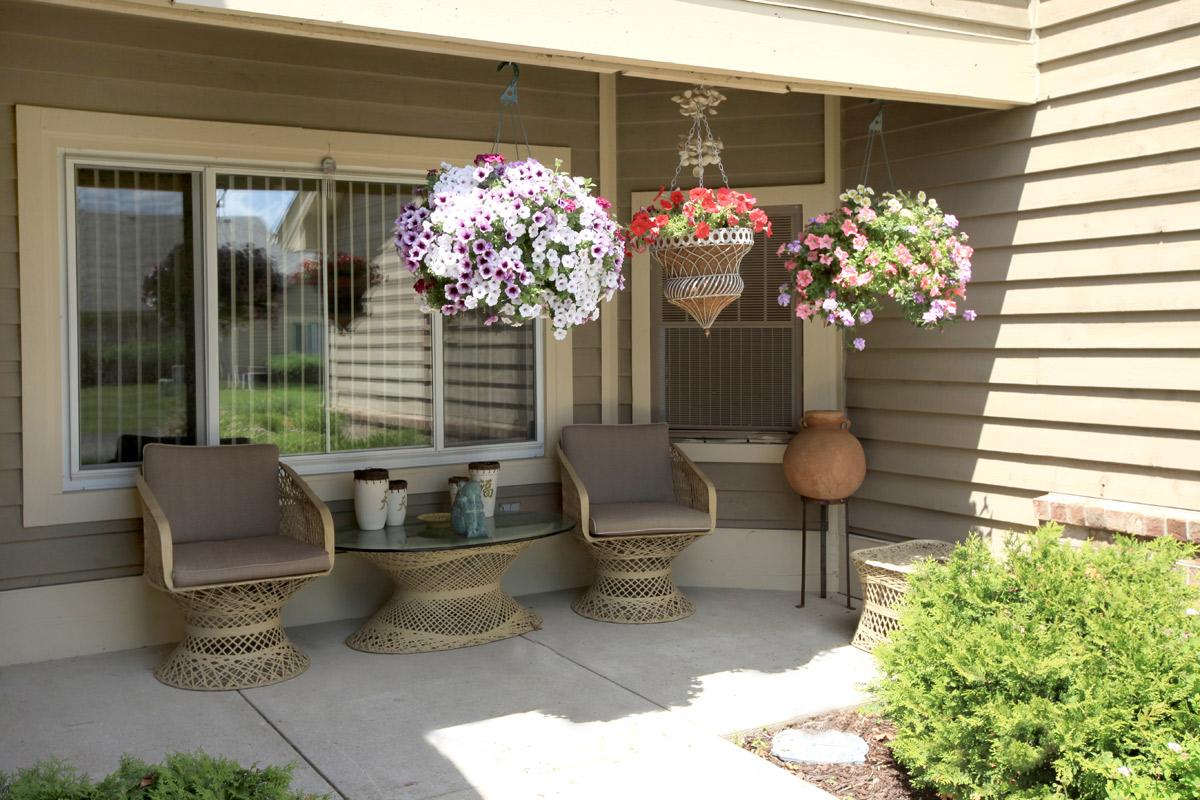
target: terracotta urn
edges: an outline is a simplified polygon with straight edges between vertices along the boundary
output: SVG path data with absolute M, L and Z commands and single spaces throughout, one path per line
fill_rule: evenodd
M 840 411 L 808 411 L 804 416 L 800 429 L 788 446 L 782 459 L 785 476 L 792 489 L 800 495 L 817 500 L 841 500 L 849 497 L 861 486 L 866 474 L 865 456 L 861 443 L 849 432 L 850 422 Z

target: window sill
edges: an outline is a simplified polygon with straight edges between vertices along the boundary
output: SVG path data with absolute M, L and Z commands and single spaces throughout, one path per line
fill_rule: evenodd
M 689 458 L 698 463 L 764 463 L 781 464 L 787 443 L 756 443 L 736 441 L 675 441 L 677 445 Z
M 136 489 L 129 487 L 75 490 L 29 498 L 24 507 L 24 524 L 28 527 L 36 526 L 139 519 L 142 512 Z M 410 493 L 417 494 L 445 491 L 449 477 L 465 473 L 468 460 L 454 452 L 454 462 L 392 468 L 392 477 L 408 480 Z M 501 487 L 558 482 L 558 466 L 555 459 L 546 457 L 502 458 Z M 327 502 L 352 499 L 353 495 L 352 466 L 344 470 L 306 474 L 305 480 L 321 499 Z M 367 459 L 359 457 L 357 467 L 367 463 Z M 371 464 L 382 464 L 382 460 L 371 460 Z

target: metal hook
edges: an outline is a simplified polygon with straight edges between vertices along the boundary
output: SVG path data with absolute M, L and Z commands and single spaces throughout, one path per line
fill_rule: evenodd
M 497 67 L 497 72 L 503 71 L 507 67 L 511 67 L 513 74 L 512 78 L 500 96 L 501 103 L 505 105 L 516 105 L 518 101 L 518 84 L 520 69 L 518 64 L 514 62 L 501 62 Z

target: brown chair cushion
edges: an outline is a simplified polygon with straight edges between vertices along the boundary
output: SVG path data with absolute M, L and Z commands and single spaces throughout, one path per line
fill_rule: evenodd
M 711 519 L 708 513 L 675 503 L 638 502 L 624 503 L 595 504 L 590 506 L 590 532 L 596 536 L 616 536 L 657 533 L 709 531 L 711 527 Z
M 169 522 L 173 543 L 180 543 L 256 537 L 278 533 L 280 521 L 278 502 L 278 448 L 272 444 L 233 445 L 204 447 L 149 444 L 143 450 L 143 475 Z
M 329 554 L 322 548 L 281 535 L 272 535 L 214 541 L 198 541 L 175 545 L 173 549 L 174 560 L 172 578 L 176 587 L 196 586 L 302 575 L 326 571 L 332 566 Z
M 664 424 L 639 425 L 571 425 L 562 429 L 562 448 L 586 489 L 591 503 L 675 502 L 668 426 Z

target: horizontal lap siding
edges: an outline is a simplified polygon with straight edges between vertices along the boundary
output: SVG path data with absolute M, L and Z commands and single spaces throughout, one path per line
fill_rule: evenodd
M 725 143 L 723 159 L 732 187 L 821 183 L 824 178 L 823 97 L 803 94 L 781 95 L 722 89 L 727 98 L 710 122 L 714 135 Z M 687 85 L 643 79 L 623 78 L 618 79 L 618 183 L 621 218 L 629 219 L 631 192 L 654 191 L 669 183 L 677 163 L 679 136 L 687 132 L 690 122 L 670 98 L 688 89 Z M 788 488 L 778 464 L 721 464 L 700 464 L 718 488 L 718 524 L 733 528 L 799 528 L 802 513 L 798 497 Z M 628 421 L 627 410 L 631 352 L 628 334 L 628 302 L 622 304 L 621 367 L 622 422 Z M 706 170 L 706 184 L 720 186 L 721 176 L 712 166 Z M 696 184 L 689 168 L 680 175 L 679 183 L 687 188 Z
M 1200 8 L 1193 2 L 1080 3 L 1075 0 L 1043 0 L 1039 7 L 1043 101 L 1034 107 L 1000 112 L 896 104 L 886 111 L 886 143 L 897 185 L 925 189 L 960 218 L 978 251 L 967 306 L 978 310 L 980 319 L 935 333 L 916 330 L 892 314 L 884 314 L 865 331 L 869 350 L 847 357 L 848 407 L 867 454 L 870 472 L 852 507 L 855 529 L 904 537 L 957 538 L 971 530 L 1034 526 L 1032 497 L 1051 491 L 1200 509 L 1200 26 Z M 845 181 L 857 183 L 871 106 L 850 100 L 843 108 Z
M 374 133 L 490 141 L 494 137 L 499 95 L 504 83 L 493 62 L 430 55 L 107 14 L 0 0 L 0 589 L 126 575 L 140 571 L 140 526 L 137 521 L 23 529 L 20 510 L 20 376 L 14 105 L 29 104 L 107 112 L 319 128 Z M 523 68 L 520 101 L 531 142 L 571 148 L 574 173 L 597 175 L 598 151 L 596 78 L 586 72 Z M 580 371 L 576 381 L 576 397 L 584 413 L 599 402 L 598 381 L 591 381 L 591 329 L 578 337 Z

